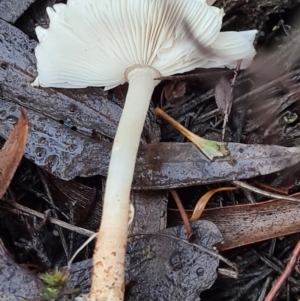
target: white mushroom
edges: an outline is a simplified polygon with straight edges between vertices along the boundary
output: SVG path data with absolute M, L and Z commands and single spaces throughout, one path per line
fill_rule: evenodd
M 129 87 L 122 115 L 114 141 L 109 168 L 105 194 L 102 219 L 94 255 L 94 263 L 93 282 L 90 296 L 92 300 L 123 300 L 124 290 L 124 264 L 126 248 L 130 190 L 140 138 L 153 89 L 158 83 L 154 78 L 189 71 L 198 67 L 234 67 L 237 60 L 243 59 L 242 67 L 247 67 L 255 54 L 252 44 L 256 31 L 220 33 L 223 14 L 223 10 L 207 5 L 205 0 L 69 0 L 67 4 L 59 4 L 47 9 L 51 24 L 48 29 L 37 28 L 36 32 L 40 43 L 36 49 L 38 76 L 34 84 L 46 87 L 81 88 L 89 86 L 104 86 L 107 90 L 128 81 Z M 196 44 L 185 31 L 185 23 L 199 43 L 208 50 L 201 54 Z

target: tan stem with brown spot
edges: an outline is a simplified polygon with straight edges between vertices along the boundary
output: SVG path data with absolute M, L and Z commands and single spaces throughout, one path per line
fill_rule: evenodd
M 128 72 L 129 88 L 125 104 L 114 142 L 110 162 L 104 200 L 102 219 L 93 259 L 93 266 L 92 285 L 90 295 L 90 300 L 95 301 L 119 301 L 123 300 L 125 287 L 124 282 L 124 270 L 127 239 L 127 233 L 129 213 L 129 202 L 131 186 L 139 143 L 151 97 L 155 86 L 159 82 L 152 80 L 159 75 L 156 70 L 150 67 L 135 67 Z

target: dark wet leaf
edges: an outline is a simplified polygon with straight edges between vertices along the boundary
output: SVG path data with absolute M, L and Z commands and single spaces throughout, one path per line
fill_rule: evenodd
M 300 148 L 296 147 L 292 148 L 287 148 L 279 146 L 259 145 L 249 145 L 234 143 L 228 143 L 227 145 L 230 155 L 224 158 L 217 159 L 212 162 L 208 161 L 191 143 L 157 143 L 141 147 L 137 160 L 133 185 L 134 189 L 162 189 L 191 186 L 199 184 L 216 183 L 233 180 L 239 178 L 250 178 L 258 175 L 269 174 L 297 164 L 300 158 Z
M 134 218 L 128 229 L 129 234 L 134 234 L 139 233 L 143 231 L 156 232 L 166 228 L 167 220 L 167 212 L 168 194 L 167 190 L 155 191 L 150 190 L 148 191 L 131 191 L 131 195 L 130 198 L 135 210 Z
M 134 189 L 163 189 L 181 187 L 247 178 L 276 172 L 299 162 L 300 148 L 287 148 L 278 146 L 248 145 L 228 143 L 230 156 L 210 162 L 190 143 L 155 143 L 140 147 L 133 184 Z M 25 152 L 25 156 L 39 166 L 44 168 L 61 179 L 70 179 L 79 175 L 84 176 L 89 176 L 97 174 L 106 175 L 111 147 L 111 143 L 104 141 L 99 142 L 85 137 L 46 117 L 40 123 L 38 113 L 27 110 L 27 116 L 35 126 L 30 128 L 28 135 L 28 142 Z M 8 134 L 13 128 L 13 124 L 17 118 L 18 106 L 7 103 L 7 112 L 11 112 L 12 123 L 0 128 L 1 135 L 7 138 Z M 5 106 L 2 101 L 0 106 Z
M 136 238 L 130 241 L 128 245 L 126 261 L 126 295 L 125 300 L 129 301 L 138 300 L 200 300 L 199 296 L 202 291 L 208 289 L 213 283 L 217 276 L 216 270 L 219 264 L 219 260 L 217 258 L 200 251 L 195 247 L 188 244 L 186 242 L 175 240 L 169 237 L 156 236 L 154 232 L 154 235 Z M 222 240 L 222 236 L 215 225 L 206 221 L 198 221 L 192 225 L 196 237 L 194 243 L 205 247 L 210 250 L 214 245 Z M 82 262 L 73 264 L 70 271 L 69 286 L 74 287 L 79 284 L 86 293 L 89 290 L 91 279 L 90 280 L 92 262 L 89 260 Z M 186 235 L 184 227 L 177 227 L 168 229 L 158 232 L 185 240 Z
M 76 175 L 87 175 L 86 171 L 91 171 L 90 175 L 95 174 L 104 174 L 104 170 L 107 170 L 107 165 L 109 161 L 109 156 L 111 147 L 110 143 L 104 141 L 100 143 L 93 139 L 89 138 L 74 131 L 55 121 L 54 120 L 32 110 L 26 109 L 26 113 L 31 124 L 28 134 L 28 142 L 25 151 L 25 157 L 32 161 L 37 165 L 45 169 L 56 176 L 67 180 L 76 177 Z M 17 119 L 18 115 L 18 110 L 22 107 L 12 102 L 1 99 L 0 104 L 0 135 L 7 139 L 8 135 Z M 98 172 L 102 169 L 102 172 Z
M 32 273 L 17 265 L 8 253 L 3 244 L 0 240 L 0 264 L 1 268 L 0 275 L 0 300 L 9 301 L 39 300 L 39 288 L 40 282 L 36 276 Z
M 25 112 L 21 109 L 21 115 L 16 125 L 10 134 L 2 149 L 0 151 L 0 199 L 4 195 L 6 191 L 23 156 L 24 151 L 26 144 L 28 129 L 28 120 Z
M 35 0 L 21 0 L 23 1 L 15 0 L 0 0 L 0 19 L 2 19 L 13 24 L 23 13 Z
M 187 301 L 200 300 L 199 296 L 201 292 L 211 287 L 217 276 L 217 268 L 219 264 L 219 260 L 206 253 L 201 252 L 194 247 L 184 242 L 175 240 L 171 238 L 158 236 L 145 236 L 129 243 L 126 260 L 127 260 L 127 277 L 126 281 L 127 287 L 126 296 L 125 300 L 183 300 Z M 210 249 L 218 242 L 222 241 L 222 237 L 219 231 L 215 225 L 206 221 L 203 221 L 192 224 L 193 230 L 195 237 L 193 243 L 206 247 Z M 184 227 L 177 227 L 175 228 L 170 228 L 160 232 L 186 240 L 186 233 Z

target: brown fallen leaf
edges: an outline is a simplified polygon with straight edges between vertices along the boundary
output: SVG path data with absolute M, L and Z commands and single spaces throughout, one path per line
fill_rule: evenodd
M 215 88 L 214 93 L 217 106 L 220 112 L 223 116 L 228 115 L 230 114 L 232 103 L 232 87 L 230 81 L 224 77 L 221 77 L 221 78 L 218 82 Z
M 294 202 L 282 200 L 272 200 L 254 204 L 229 206 L 221 208 L 211 209 L 204 210 L 201 218 L 212 222 L 216 225 L 223 235 L 224 243 L 216 245 L 219 251 L 223 251 L 273 238 L 284 236 L 299 232 L 300 222 L 300 202 Z M 168 209 L 168 220 L 173 221 L 168 225 L 171 227 L 182 223 L 178 210 Z M 192 210 L 186 210 L 187 214 L 191 216 Z M 295 193 L 292 197 L 299 197 L 300 193 Z
M 28 120 L 25 112 L 22 108 L 21 115 L 15 127 L 10 134 L 8 138 L 0 152 L 0 199 L 4 195 L 22 158 L 26 144 L 28 129 Z

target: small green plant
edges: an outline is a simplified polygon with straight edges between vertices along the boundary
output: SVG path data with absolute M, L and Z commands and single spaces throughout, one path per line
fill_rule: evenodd
M 152 252 L 151 247 L 150 245 L 147 245 L 145 249 L 146 253 L 146 257 L 147 259 L 151 259 L 155 257 L 153 256 L 156 255 Z
M 44 283 L 44 287 L 41 295 L 44 300 L 52 300 L 58 298 L 64 289 L 67 283 L 68 275 L 69 274 L 65 271 L 61 271 L 57 270 L 56 271 L 49 273 L 47 272 L 41 275 L 40 274 L 40 278 Z

